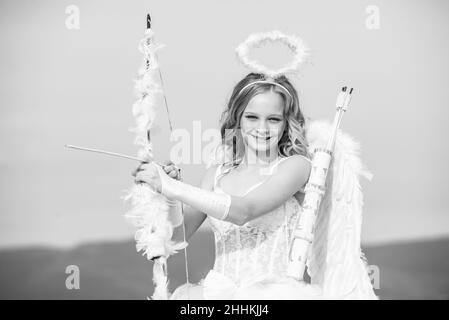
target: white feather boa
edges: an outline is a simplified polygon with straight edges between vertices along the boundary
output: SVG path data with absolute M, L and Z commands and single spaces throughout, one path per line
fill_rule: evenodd
M 132 209 L 124 216 L 138 229 L 135 234 L 136 248 L 138 252 L 142 251 L 145 256 L 150 260 L 154 259 L 153 274 L 153 281 L 155 285 L 155 290 L 152 299 L 168 299 L 168 282 L 166 270 L 166 261 L 169 256 L 186 247 L 186 243 L 176 243 L 171 240 L 174 228 L 168 219 L 168 206 L 166 198 L 145 185 L 134 185 L 124 198 L 125 201 L 131 200 Z M 164 46 L 155 42 L 153 30 L 148 29 L 139 45 L 139 49 L 143 55 L 143 62 L 135 82 L 135 89 L 138 100 L 134 103 L 132 112 L 136 120 L 136 126 L 130 130 L 136 134 L 134 143 L 139 146 L 138 156 L 144 159 L 153 160 L 152 142 L 147 139 L 147 131 L 154 128 L 158 103 L 163 92 L 158 80 L 159 74 L 156 52 Z

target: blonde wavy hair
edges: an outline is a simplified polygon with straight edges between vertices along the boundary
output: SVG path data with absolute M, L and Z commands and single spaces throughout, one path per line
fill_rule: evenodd
M 242 115 L 246 107 L 251 99 L 258 94 L 271 91 L 279 94 L 282 98 L 284 102 L 284 109 L 283 113 L 286 123 L 284 131 L 278 144 L 278 155 L 286 157 L 297 154 L 312 158 L 308 151 L 308 145 L 305 128 L 306 127 L 305 118 L 301 110 L 297 92 L 287 77 L 281 76 L 273 81 L 283 86 L 289 91 L 290 95 L 280 87 L 276 85 L 268 83 L 256 83 L 247 87 L 242 93 L 241 90 L 250 83 L 260 80 L 267 80 L 265 75 L 257 73 L 250 73 L 239 81 L 234 88 L 226 108 L 220 117 L 221 129 L 220 131 L 222 147 L 228 150 L 232 150 L 232 154 L 224 162 L 225 166 L 229 166 L 233 167 L 239 165 L 242 160 L 245 152 L 243 138 L 240 132 L 240 124 Z

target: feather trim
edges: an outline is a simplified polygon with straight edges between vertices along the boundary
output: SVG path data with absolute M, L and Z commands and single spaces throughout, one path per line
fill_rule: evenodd
M 155 284 L 155 290 L 152 299 L 168 299 L 166 264 L 166 260 L 169 256 L 186 247 L 186 243 L 176 243 L 171 240 L 174 228 L 167 217 L 169 208 L 166 202 L 166 198 L 145 185 L 134 185 L 123 198 L 125 202 L 130 200 L 132 208 L 125 214 L 125 218 L 138 228 L 135 233 L 136 249 L 150 260 L 154 259 L 153 274 L 153 280 Z M 150 160 L 154 159 L 152 143 L 149 139 L 148 132 L 155 127 L 158 101 L 163 91 L 158 81 L 159 73 L 156 52 L 164 46 L 155 41 L 153 31 L 148 29 L 139 44 L 139 49 L 143 56 L 142 66 L 139 68 L 137 77 L 134 82 L 137 99 L 132 108 L 132 113 L 135 118 L 135 126 L 129 130 L 136 134 L 134 142 L 139 147 L 138 157 Z

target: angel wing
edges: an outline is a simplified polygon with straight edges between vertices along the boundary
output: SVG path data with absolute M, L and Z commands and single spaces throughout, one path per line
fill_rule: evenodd
M 326 192 L 322 201 L 315 225 L 314 240 L 308 253 L 307 270 L 313 284 L 318 284 L 323 290 L 324 295 L 332 299 L 377 299 L 369 277 L 368 265 L 361 249 L 361 235 L 363 196 L 358 176 L 363 176 L 371 181 L 372 175 L 364 169 L 359 156 L 359 145 L 348 135 L 339 130 L 337 137 L 332 161 L 329 170 L 326 183 Z M 309 143 L 309 149 L 312 154 L 316 147 L 325 147 L 331 132 L 330 124 L 320 121 L 310 122 L 307 134 L 307 139 Z

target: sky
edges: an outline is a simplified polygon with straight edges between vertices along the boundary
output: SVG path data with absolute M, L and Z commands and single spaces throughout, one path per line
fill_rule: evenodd
M 220 115 L 234 86 L 248 71 L 236 59 L 234 49 L 251 33 L 277 30 L 300 36 L 312 50 L 311 63 L 305 66 L 300 78 L 294 80 L 304 113 L 312 120 L 333 120 L 336 94 L 344 84 L 355 87 L 350 109 L 344 117 L 341 128 L 355 138 L 362 146 L 361 159 L 374 176 L 372 182 L 362 181 L 364 196 L 364 214 L 362 241 L 368 244 L 449 236 L 449 219 L 446 189 L 449 147 L 446 141 L 449 93 L 447 86 L 449 78 L 449 3 L 445 1 L 355 1 L 266 1 L 262 0 L 230 1 L 67 1 L 21 0 L 0 3 L 0 154 L 0 247 L 18 247 L 36 245 L 66 247 L 85 242 L 112 240 L 132 237 L 134 229 L 123 217 L 129 207 L 121 198 L 134 182 L 131 173 L 137 162 L 65 149 L 65 143 L 136 155 L 131 129 L 134 122 L 131 110 L 134 99 L 133 81 L 142 59 L 137 47 L 144 31 L 146 13 L 150 11 L 158 41 L 166 45 L 159 56 L 173 128 L 188 130 L 193 143 L 199 143 L 194 130 L 218 129 Z M 158 159 L 168 159 L 171 145 L 166 113 L 160 110 L 160 131 L 153 137 Z M 206 166 L 193 162 L 181 165 L 185 181 L 198 186 Z M 290 58 L 281 51 L 265 55 L 282 64 Z M 79 12 L 79 28 L 73 28 L 73 11 Z

